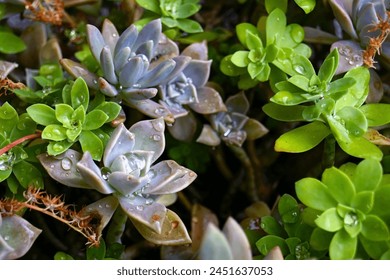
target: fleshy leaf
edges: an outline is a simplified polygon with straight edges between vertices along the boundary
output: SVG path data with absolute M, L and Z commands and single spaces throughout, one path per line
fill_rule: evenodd
M 382 167 L 379 161 L 372 159 L 365 159 L 358 164 L 355 171 L 353 179 L 357 192 L 366 191 L 374 191 L 378 186 L 382 179 L 382 174 L 383 172 Z
M 390 108 L 390 104 L 386 104 L 381 103 L 377 104 L 366 104 L 362 106 L 359 108 L 363 113 L 366 117 L 368 124 L 368 126 L 379 126 L 387 124 L 390 122 L 390 113 L 389 115 Z
M 363 224 L 362 230 L 361 232 L 363 236 L 369 240 L 376 241 L 385 241 L 389 239 L 389 230 L 386 224 L 382 219 L 375 215 L 367 215 L 365 221 L 364 219 Z
M 321 210 L 324 211 L 330 208 L 337 207 L 337 202 L 329 192 L 328 187 L 320 181 L 316 179 L 312 178 L 305 178 L 296 182 L 295 187 L 298 198 L 302 201 L 305 205 L 317 210 Z
M 46 126 L 52 124 L 58 123 L 57 118 L 56 120 L 55 110 L 49 106 L 44 104 L 34 104 L 30 106 L 26 109 L 26 110 L 30 117 L 37 123 Z
M 342 230 L 336 233 L 332 239 L 329 249 L 330 258 L 333 260 L 346 260 L 353 259 L 355 255 L 357 248 L 357 237 L 353 238 L 349 236 L 347 232 L 346 232 Z
M 284 134 L 277 139 L 275 145 L 275 150 L 279 152 L 287 152 L 298 153 L 307 151 L 313 148 L 319 144 L 324 138 L 330 134 L 330 131 L 324 123 L 316 121 L 292 130 Z
M 326 231 L 331 232 L 335 232 L 340 230 L 343 226 L 344 225 L 343 220 L 338 214 L 336 208 L 330 208 L 321 214 L 315 221 L 316 225 L 320 228 Z
M 207 227 L 200 246 L 199 251 L 198 258 L 202 260 L 233 260 L 233 254 L 228 241 L 224 234 L 213 224 L 209 223 Z
M 354 185 L 348 176 L 338 169 L 334 167 L 332 167 L 325 170 L 322 176 L 322 182 L 327 186 L 329 191 L 335 199 L 338 202 L 342 204 L 349 205 L 351 201 L 355 194 L 355 189 Z

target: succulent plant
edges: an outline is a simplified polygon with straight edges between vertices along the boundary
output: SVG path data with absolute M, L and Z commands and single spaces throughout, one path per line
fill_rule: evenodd
M 244 93 L 241 92 L 228 98 L 225 103 L 227 108 L 227 112 L 220 112 L 209 116 L 211 126 L 207 124 L 203 127 L 201 134 L 198 138 L 197 142 L 212 146 L 216 146 L 219 145 L 221 140 L 230 145 L 241 146 L 247 138 L 253 140 L 259 138 L 267 133 L 268 129 L 264 127 L 261 123 L 254 119 L 245 116 L 249 109 L 249 103 Z
M 191 140 L 196 130 L 196 121 L 193 116 L 189 111 L 187 107 L 200 114 L 211 114 L 227 110 L 218 92 L 206 84 L 208 80 L 210 72 L 211 60 L 207 60 L 207 47 L 205 42 L 202 43 L 194 43 L 184 49 L 181 55 L 191 57 L 192 59 L 178 76 L 166 84 L 159 86 L 160 98 L 159 102 L 163 105 L 173 114 L 175 121 L 173 126 L 167 127 L 171 134 L 177 139 L 187 141 Z
M 62 59 L 61 63 L 66 70 L 75 77 L 81 76 L 85 79 L 89 87 L 99 90 L 107 96 L 118 100 L 122 100 L 128 105 L 137 109 L 146 115 L 155 118 L 163 117 L 168 122 L 173 122 L 173 116 L 165 107 L 151 100 L 157 93 L 157 86 L 173 79 L 183 70 L 190 60 L 190 57 L 183 56 L 169 57 L 164 56 L 166 52 L 172 53 L 171 48 L 178 48 L 174 43 L 161 34 L 161 20 L 157 19 L 149 22 L 139 33 L 135 25 L 131 25 L 119 36 L 118 32 L 112 22 L 107 19 L 103 22 L 102 33 L 94 25 L 87 25 L 87 37 L 90 48 L 94 57 L 100 64 L 102 76 L 91 72 L 84 66 L 68 59 Z
M 33 244 L 34 242 L 41 232 L 41 230 L 37 228 L 32 225 L 27 221 L 21 217 L 17 215 L 7 216 L 2 217 L 0 214 L 0 260 L 12 259 L 16 259 L 21 257 L 26 254 Z
M 104 152 L 103 161 L 103 167 L 99 168 L 94 162 L 89 152 L 85 152 L 83 155 L 73 150 L 69 150 L 63 154 L 56 157 L 49 157 L 45 155 L 39 155 L 40 161 L 52 178 L 67 186 L 94 189 L 104 194 L 111 194 L 117 198 L 121 207 L 144 237 L 154 243 L 173 244 L 181 244 L 191 242 L 185 227 L 178 215 L 164 207 L 175 200 L 175 193 L 187 187 L 197 176 L 194 172 L 182 166 L 171 160 L 165 160 L 152 165 L 162 154 L 165 146 L 164 129 L 164 121 L 162 117 L 157 119 L 141 121 L 132 126 L 127 130 L 122 123 L 113 132 Z

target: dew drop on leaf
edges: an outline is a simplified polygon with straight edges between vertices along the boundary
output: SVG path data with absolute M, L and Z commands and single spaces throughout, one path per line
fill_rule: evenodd
M 72 165 L 72 161 L 69 158 L 65 157 L 61 160 L 61 166 L 63 169 L 67 171 L 71 169 Z

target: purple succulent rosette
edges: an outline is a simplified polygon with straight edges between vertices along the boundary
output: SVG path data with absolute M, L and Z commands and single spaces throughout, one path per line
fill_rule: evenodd
M 175 215 L 167 209 L 166 205 L 174 201 L 173 196 L 193 182 L 197 176 L 196 173 L 178 164 L 172 160 L 165 160 L 154 164 L 164 151 L 165 145 L 164 131 L 165 127 L 163 118 L 141 121 L 126 129 L 122 123 L 116 128 L 107 144 L 103 157 L 103 167 L 99 167 L 93 160 L 88 151 L 82 155 L 75 151 L 69 150 L 60 156 L 52 157 L 40 154 L 39 159 L 52 178 L 61 183 L 68 186 L 92 189 L 104 194 L 113 194 L 118 200 L 120 205 L 139 230 L 160 234 L 166 225 L 163 225 Z M 174 219 L 184 228 L 181 221 L 178 217 Z
M 62 59 L 61 63 L 67 72 L 76 77 L 83 76 L 89 87 L 100 91 L 107 96 L 123 101 L 128 105 L 153 118 L 163 117 L 166 121 L 171 123 L 174 121 L 172 113 L 165 107 L 150 99 L 157 95 L 157 86 L 173 79 L 182 72 L 192 58 L 185 56 L 166 57 L 164 52 L 171 52 L 178 47 L 161 33 L 161 23 L 159 19 L 150 21 L 139 33 L 135 25 L 131 25 L 120 35 L 112 22 L 106 19 L 103 24 L 101 33 L 94 25 L 87 25 L 87 37 L 91 52 L 100 65 L 103 75 L 99 76 L 89 71 L 85 66 L 68 59 Z

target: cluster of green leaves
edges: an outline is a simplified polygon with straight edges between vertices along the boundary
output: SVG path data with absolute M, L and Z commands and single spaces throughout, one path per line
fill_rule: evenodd
M 370 75 L 368 70 L 363 67 L 357 67 L 350 70 L 341 78 L 333 79 L 337 68 L 339 59 L 337 49 L 334 49 L 326 58 L 316 75 L 314 68 L 309 60 L 302 60 L 301 73 L 292 76 L 286 80 L 275 84 L 276 93 L 271 99 L 272 103 L 266 104 L 263 108 L 265 113 L 275 119 L 283 121 L 305 121 L 310 123 L 287 132 L 277 139 L 274 148 L 278 151 L 299 153 L 312 149 L 328 136 L 332 134 L 341 148 L 347 153 L 358 158 L 374 158 L 380 160 L 383 155 L 379 148 L 367 140 L 364 136 L 369 127 L 383 125 L 390 122 L 390 115 L 386 112 L 390 111 L 390 104 L 369 104 L 363 105 L 368 95 Z
M 278 202 L 277 210 L 277 214 L 271 216 L 269 215 L 262 217 L 260 225 L 262 229 L 267 235 L 262 237 L 256 242 L 256 246 L 262 256 L 266 256 L 276 245 L 280 248 L 284 258 L 290 260 L 300 260 L 314 258 L 322 258 L 326 255 L 326 250 L 314 250 L 310 245 L 310 237 L 314 228 L 306 223 L 304 221 L 305 212 L 302 212 L 302 208 L 294 198 L 290 195 L 284 194 Z
M 29 147 L 22 147 L 20 144 L 9 149 L 0 149 L 5 151 L 0 154 L 0 182 L 7 180 L 8 189 L 14 194 L 18 193 L 21 185 L 24 189 L 30 186 L 34 186 L 38 188 L 43 188 L 43 179 L 40 171 L 36 166 L 37 161 L 35 157 L 41 146 L 37 145 Z M 0 108 L 0 148 L 4 148 L 8 145 L 19 139 L 21 139 L 25 136 L 35 133 L 36 125 L 33 120 L 29 117 L 27 113 L 24 113 L 19 116 L 17 112 L 10 104 L 6 102 Z
M 43 64 L 39 69 L 37 74 L 26 78 L 31 79 L 28 83 L 35 89 L 28 87 L 21 89 L 15 89 L 14 92 L 20 99 L 27 103 L 39 103 L 37 102 L 55 103 L 59 101 L 61 97 L 61 93 L 62 89 L 66 83 L 61 66 L 57 63 L 55 64 Z
M 265 5 L 267 12 L 271 11 L 276 8 L 279 8 L 286 12 L 288 4 L 288 0 L 281 0 L 277 1 L 271 0 L 265 0 Z M 307 14 L 311 12 L 315 7 L 316 3 L 316 0 L 294 0 L 295 3 Z
M 89 91 L 86 83 L 81 77 L 64 86 L 62 92 L 62 99 L 64 103 L 60 103 L 56 104 L 54 109 L 48 105 L 40 103 L 34 104 L 30 106 L 26 109 L 30 117 L 38 124 L 44 126 L 42 133 L 42 139 L 50 140 L 47 149 L 48 155 L 58 155 L 64 152 L 76 142 L 80 143 L 83 152 L 89 151 L 95 160 L 101 159 L 105 143 L 109 140 L 109 135 L 104 130 L 103 125 L 112 121 L 117 117 L 121 109 L 120 105 L 114 102 L 106 102 L 103 95 L 97 94 L 94 100 L 90 101 Z
M 237 37 L 244 48 L 229 55 L 222 59 L 220 67 L 222 72 L 229 76 L 239 76 L 238 87 L 241 89 L 248 89 L 253 87 L 260 82 L 264 82 L 270 80 L 272 84 L 273 82 L 285 79 L 286 74 L 291 75 L 298 74 L 305 70 L 300 66 L 306 63 L 307 58 L 312 53 L 310 47 L 302 43 L 304 36 L 304 32 L 303 27 L 295 23 L 287 25 L 287 19 L 285 13 L 279 7 L 275 7 L 267 17 L 261 17 L 256 26 L 249 23 L 241 23 L 236 26 Z
M 304 178 L 296 183 L 296 192 L 298 197 L 307 207 L 307 213 L 305 222 L 315 227 L 310 238 L 310 246 L 317 250 L 328 250 L 330 259 L 350 259 L 357 258 L 390 259 L 390 253 L 389 245 L 390 235 L 389 227 L 390 217 L 388 209 L 390 193 L 390 175 L 383 175 L 382 167 L 379 161 L 372 159 L 365 159 L 358 164 L 348 163 L 343 165 L 339 168 L 333 167 L 326 169 L 323 174 L 321 181 L 313 178 Z
M 198 0 L 136 0 L 136 2 L 148 12 L 136 24 L 142 26 L 155 19 L 161 18 L 161 21 L 165 28 L 165 34 L 171 38 L 175 38 L 180 30 L 181 30 L 187 33 L 198 33 L 204 30 L 198 22 L 190 19 L 189 18 L 198 12 L 201 7 Z

